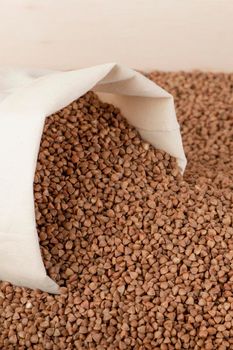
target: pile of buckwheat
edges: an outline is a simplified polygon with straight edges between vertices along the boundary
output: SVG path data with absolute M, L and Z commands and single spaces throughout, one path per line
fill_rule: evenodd
M 5 282 L 0 282 L 0 349 L 74 350 L 79 349 L 115 350 L 120 349 L 150 350 L 186 349 L 190 350 L 207 349 L 225 350 L 233 348 L 233 153 L 233 74 L 187 73 L 166 73 L 154 72 L 148 76 L 174 95 L 177 113 L 181 128 L 185 151 L 188 159 L 188 166 L 183 178 L 179 173 L 175 160 L 168 155 L 148 145 L 126 121 L 117 108 L 102 102 L 91 91 L 81 98 L 46 120 L 36 171 L 34 187 L 37 224 L 43 258 L 48 273 L 61 287 L 61 295 L 50 295 L 46 293 L 13 286 Z

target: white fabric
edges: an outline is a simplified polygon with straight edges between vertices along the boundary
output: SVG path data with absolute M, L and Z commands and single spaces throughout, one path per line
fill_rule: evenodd
M 172 96 L 164 90 L 137 72 L 114 63 L 111 63 L 80 70 L 64 72 L 55 72 L 16 70 L 0 70 L 0 77 L 0 280 L 5 280 L 17 285 L 40 289 L 52 293 L 58 293 L 59 289 L 56 283 L 47 276 L 40 253 L 35 221 L 33 191 L 33 180 L 39 148 L 45 117 L 64 107 L 91 89 L 95 91 L 107 102 L 112 102 L 121 109 L 128 121 L 137 128 L 143 138 L 157 148 L 162 149 L 176 157 L 181 170 L 185 169 L 186 161 Z

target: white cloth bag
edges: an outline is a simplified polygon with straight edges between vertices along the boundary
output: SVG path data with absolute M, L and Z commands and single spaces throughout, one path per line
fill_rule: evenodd
M 184 171 L 186 163 L 179 127 L 176 117 L 173 100 L 171 95 L 138 72 L 114 63 L 110 63 L 79 70 L 63 72 L 15 70 L 0 70 L 0 280 L 8 281 L 16 285 L 39 289 L 53 293 L 59 293 L 59 289 L 56 283 L 47 276 L 41 257 L 35 220 L 33 190 L 33 180 L 44 123 L 46 117 L 59 110 L 90 90 L 97 92 L 104 101 L 113 103 L 120 108 L 123 114 L 134 127 L 138 130 L 142 137 L 158 149 L 162 149 L 175 157 L 182 172 Z

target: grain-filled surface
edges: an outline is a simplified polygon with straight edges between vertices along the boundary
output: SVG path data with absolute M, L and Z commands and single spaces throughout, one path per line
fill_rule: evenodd
M 233 201 L 233 158 L 233 127 L 232 104 L 233 75 L 194 73 L 154 73 L 149 76 L 174 95 L 188 163 L 187 170 L 183 179 L 179 174 L 174 159 L 159 150 L 155 150 L 140 138 L 133 128 L 129 126 L 118 110 L 99 101 L 94 94 L 89 93 L 60 112 L 47 119 L 41 144 L 34 184 L 36 215 L 43 259 L 49 275 L 60 284 L 62 295 L 56 296 L 11 286 L 5 282 L 0 282 L 0 349 L 50 349 L 54 350 L 65 349 L 141 349 L 190 349 L 233 349 L 233 232 L 232 223 Z

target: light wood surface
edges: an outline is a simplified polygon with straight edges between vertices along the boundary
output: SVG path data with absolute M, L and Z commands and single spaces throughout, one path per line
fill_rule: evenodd
M 71 69 L 109 62 L 118 62 L 137 69 L 150 70 L 154 69 L 165 70 L 185 70 L 196 69 L 218 71 L 233 71 L 233 0 L 86 0 L 0 0 L 0 65 L 17 65 L 35 67 L 61 69 Z

